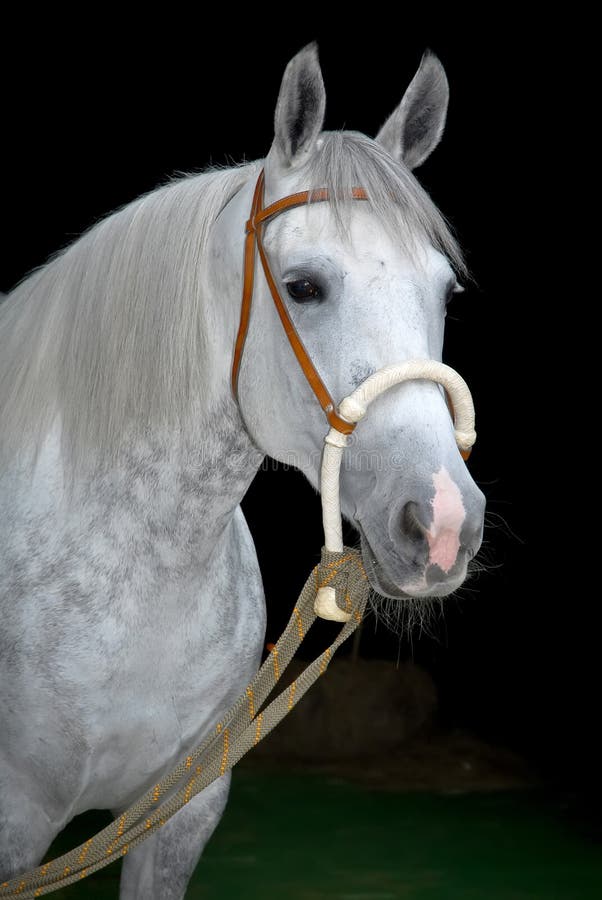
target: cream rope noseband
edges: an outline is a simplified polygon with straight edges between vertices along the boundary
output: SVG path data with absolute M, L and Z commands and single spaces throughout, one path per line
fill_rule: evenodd
M 397 384 L 411 380 L 429 380 L 443 385 L 454 423 L 456 442 L 465 461 L 476 439 L 474 427 L 474 407 L 468 386 L 458 373 L 450 367 L 430 359 L 416 359 L 385 367 L 371 375 L 350 395 L 342 400 L 337 408 L 302 341 L 291 319 L 274 278 L 263 242 L 263 225 L 286 210 L 310 203 L 329 201 L 329 194 L 326 188 L 295 193 L 264 207 L 265 174 L 262 170 L 256 183 L 249 220 L 246 225 L 244 273 L 240 323 L 235 345 L 232 370 L 232 387 L 234 395 L 238 400 L 238 381 L 243 351 L 249 324 L 253 293 L 256 247 L 271 295 L 287 337 L 304 374 L 325 413 L 331 427 L 325 439 L 320 483 L 326 551 L 341 552 L 343 544 L 339 491 L 339 475 L 343 451 L 356 424 L 365 415 L 368 405 L 382 393 Z M 350 615 L 335 603 L 333 588 L 323 587 L 318 592 L 315 609 L 321 617 L 337 621 L 347 621 Z M 352 200 L 369 200 L 367 192 L 361 186 L 352 189 Z
M 325 672 L 336 650 L 359 626 L 369 595 L 369 585 L 359 551 L 343 547 L 339 493 L 339 478 L 342 456 L 348 437 L 369 406 L 381 393 L 404 381 L 420 379 L 437 382 L 444 387 L 454 420 L 456 442 L 465 459 L 475 441 L 473 400 L 463 379 L 451 368 L 432 360 L 411 360 L 386 367 L 374 373 L 340 403 L 338 410 L 296 331 L 276 285 L 262 241 L 262 224 L 285 210 L 304 203 L 329 200 L 326 189 L 292 195 L 263 208 L 263 171 L 257 182 L 247 229 L 242 307 L 232 372 L 232 389 L 237 396 L 238 373 L 249 322 L 253 289 L 255 251 L 257 247 L 270 291 L 291 346 L 331 426 L 326 438 L 321 473 L 321 489 L 325 542 L 320 562 L 312 571 L 298 599 L 285 630 L 240 698 L 214 727 L 204 740 L 106 828 L 70 852 L 0 884 L 0 898 L 34 899 L 82 879 L 123 856 L 156 832 L 198 793 L 228 771 L 287 715 L 311 686 Z M 343 623 L 336 638 L 290 685 L 270 701 L 269 697 L 317 616 Z M 353 199 L 369 199 L 362 188 L 353 189 Z
M 385 391 L 398 384 L 412 380 L 429 380 L 444 386 L 450 405 L 454 411 L 454 432 L 457 445 L 464 458 L 467 458 L 476 439 L 474 427 L 474 407 L 470 392 L 465 382 L 455 370 L 448 366 L 430 359 L 413 359 L 378 370 L 361 383 L 356 390 L 342 400 L 339 406 L 339 414 L 342 418 L 355 424 L 365 416 L 369 404 Z M 343 551 L 342 526 L 339 491 L 340 471 L 343 453 L 348 441 L 348 436 L 339 432 L 333 425 L 326 436 L 322 461 L 320 481 L 325 547 L 328 551 L 339 553 Z M 350 615 L 337 605 L 333 589 L 327 586 L 318 590 L 315 605 L 315 612 L 323 618 L 338 621 L 348 621 Z

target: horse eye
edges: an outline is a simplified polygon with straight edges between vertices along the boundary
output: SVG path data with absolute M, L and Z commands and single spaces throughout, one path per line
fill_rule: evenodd
M 305 301 L 319 299 L 321 295 L 320 287 L 306 278 L 288 282 L 286 285 L 289 296 L 296 302 L 303 302 Z

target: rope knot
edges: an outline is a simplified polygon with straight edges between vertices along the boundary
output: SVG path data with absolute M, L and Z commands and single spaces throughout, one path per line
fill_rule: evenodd
M 351 395 L 344 398 L 341 402 L 339 409 L 340 415 L 352 422 L 357 422 L 364 417 L 367 411 L 367 406 L 358 399 Z
M 342 622 L 349 621 L 352 615 L 360 616 L 368 594 L 369 586 L 359 551 L 345 546 L 341 552 L 330 551 L 322 547 L 321 560 L 317 570 L 317 590 L 314 610 L 319 617 Z

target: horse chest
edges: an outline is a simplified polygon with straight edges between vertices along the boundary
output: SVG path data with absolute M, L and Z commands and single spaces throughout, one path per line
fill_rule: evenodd
M 8 707 L 22 709 L 8 740 L 9 757 L 19 760 L 43 739 L 45 778 L 53 783 L 57 816 L 63 807 L 66 817 L 92 807 L 121 809 L 195 745 L 237 698 L 258 666 L 265 627 L 263 592 L 253 544 L 239 508 L 210 550 L 181 571 L 168 570 L 169 555 L 150 541 L 139 541 L 134 553 L 125 542 L 87 534 L 78 541 L 67 539 L 48 516 L 35 527 L 36 553 L 28 552 L 27 537 L 35 528 L 6 531 L 3 546 L 7 573 L 23 573 L 8 583 L 5 621 L 8 646 L 22 647 L 17 658 L 13 651 L 0 659 Z
M 154 781 L 167 765 L 174 764 L 189 748 L 200 740 L 236 699 L 257 668 L 265 627 L 263 600 L 255 585 L 243 576 L 226 606 L 221 582 L 203 590 L 190 590 L 189 595 L 178 598 L 184 610 L 175 616 L 169 603 L 140 622 L 134 635 L 128 634 L 129 628 L 113 629 L 113 635 L 106 638 L 103 651 L 92 654 L 92 665 L 100 666 L 94 701 L 87 710 L 87 728 L 90 753 L 87 769 L 92 773 L 78 804 L 84 809 L 103 800 L 103 805 L 119 808 L 140 792 L 140 788 Z

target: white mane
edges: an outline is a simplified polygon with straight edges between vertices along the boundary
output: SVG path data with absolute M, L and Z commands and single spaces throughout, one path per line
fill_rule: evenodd
M 31 443 L 37 450 L 56 418 L 60 416 L 64 445 L 74 464 L 83 463 L 91 447 L 113 453 L 133 426 L 178 422 L 195 391 L 201 391 L 208 375 L 204 370 L 208 330 L 202 326 L 208 298 L 202 296 L 200 284 L 211 226 L 220 210 L 257 169 L 254 165 L 208 172 L 174 181 L 144 196 L 103 220 L 17 287 L 0 306 L 0 453 L 11 455 Z
M 426 241 L 441 251 L 460 274 L 466 274 L 462 253 L 445 219 L 409 169 L 404 165 L 396 162 L 379 143 L 358 132 L 322 132 L 319 151 L 310 156 L 307 165 L 299 172 L 299 182 L 303 189 L 328 188 L 330 196 L 330 205 L 339 229 L 345 234 L 349 217 L 355 205 L 350 200 L 353 187 L 360 186 L 367 191 L 371 208 L 377 218 L 394 237 L 398 245 L 411 256 Z

